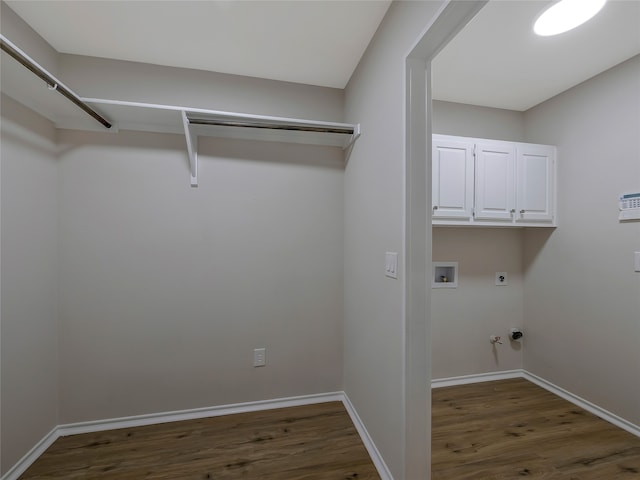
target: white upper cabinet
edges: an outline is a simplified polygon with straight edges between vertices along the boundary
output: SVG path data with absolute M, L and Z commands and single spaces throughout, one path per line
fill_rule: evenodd
M 488 142 L 478 142 L 475 148 L 475 218 L 478 219 L 511 221 L 515 211 L 515 147 L 509 144 Z
M 555 148 L 550 146 L 526 144 L 522 144 L 518 148 L 516 168 L 517 177 L 516 186 L 516 199 L 517 221 L 522 222 L 554 222 L 554 204 L 555 176 L 554 172 Z
M 434 134 L 433 139 L 433 179 L 432 202 L 434 218 L 444 218 L 464 220 L 468 220 L 472 218 L 474 166 L 473 150 L 474 146 L 473 142 L 452 140 L 448 138 L 440 138 Z
M 433 135 L 432 146 L 433 174 L 433 225 L 516 226 L 556 226 L 555 203 L 555 147 L 551 146 L 440 135 Z

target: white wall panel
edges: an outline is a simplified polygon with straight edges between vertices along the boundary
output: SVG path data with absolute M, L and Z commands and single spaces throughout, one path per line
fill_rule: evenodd
M 525 319 L 527 343 L 524 352 L 524 367 L 529 371 L 636 424 L 640 425 L 640 382 L 636 381 L 640 358 L 640 275 L 633 269 L 633 253 L 640 246 L 640 222 L 618 222 L 618 197 L 621 192 L 640 188 L 640 89 L 640 56 L 632 59 L 524 113 L 528 141 L 558 145 L 558 204 L 559 226 L 553 233 L 529 230 L 525 234 Z

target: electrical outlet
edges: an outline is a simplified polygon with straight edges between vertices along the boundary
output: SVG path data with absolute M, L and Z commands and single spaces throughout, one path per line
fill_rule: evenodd
M 258 348 L 254 349 L 254 357 L 253 366 L 256 367 L 261 367 L 266 365 L 266 348 Z
M 495 277 L 495 285 L 501 286 L 506 285 L 508 285 L 508 277 L 507 272 L 496 272 Z

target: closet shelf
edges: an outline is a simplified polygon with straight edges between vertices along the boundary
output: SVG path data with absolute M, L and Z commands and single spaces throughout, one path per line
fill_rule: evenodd
M 114 130 L 122 129 L 174 133 L 184 133 L 187 142 L 190 164 L 192 186 L 197 186 L 197 137 L 202 136 L 295 143 L 341 147 L 349 154 L 351 147 L 360 134 L 360 124 L 350 124 L 238 113 L 185 107 L 93 98 L 81 98 L 84 102 L 93 106 L 114 121 Z
M 249 114 L 176 106 L 94 98 L 81 98 L 84 102 L 94 107 L 112 120 L 115 130 L 122 129 L 174 133 L 182 133 L 181 112 L 185 112 L 191 130 L 199 136 L 206 136 L 275 141 L 332 146 L 348 148 L 359 135 L 359 125 Z
M 199 136 L 221 137 L 252 140 L 271 141 L 342 147 L 347 159 L 353 144 L 360 134 L 360 125 L 238 113 L 186 107 L 94 98 L 84 98 L 79 96 L 5 37 L 0 34 L 0 46 L 3 53 L 17 61 L 3 62 L 2 75 L 2 91 L 19 102 L 43 115 L 54 123 L 57 128 L 106 131 L 131 130 L 184 134 L 186 138 L 192 186 L 197 186 L 197 141 Z M 51 90 L 61 94 L 52 95 Z

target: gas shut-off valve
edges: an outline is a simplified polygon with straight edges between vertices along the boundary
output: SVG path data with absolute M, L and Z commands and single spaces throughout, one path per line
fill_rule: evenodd
M 523 335 L 523 332 L 518 328 L 512 328 L 510 331 L 510 339 L 516 341 L 522 339 Z
M 523 333 L 521 329 L 517 328 L 511 328 L 509 335 L 509 339 L 512 341 L 518 341 L 522 339 Z M 497 335 L 490 335 L 489 339 L 491 344 L 495 345 L 496 344 L 502 344 L 502 337 Z

